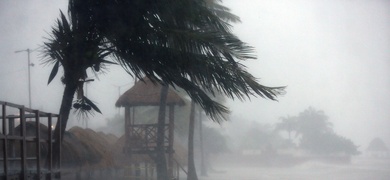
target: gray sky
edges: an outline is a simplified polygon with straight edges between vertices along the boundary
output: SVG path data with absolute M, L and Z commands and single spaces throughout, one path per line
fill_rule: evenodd
M 310 0 L 290 1 L 286 0 L 266 1 L 240 0 L 225 0 L 227 6 L 232 8 L 233 12 L 241 17 L 243 23 L 235 26 L 235 31 L 243 40 L 256 47 L 259 60 L 247 63 L 251 72 L 265 84 L 274 85 L 288 85 L 287 93 L 284 97 L 280 98 L 278 103 L 255 99 L 250 102 L 231 104 L 235 114 L 251 119 L 267 122 L 272 122 L 281 116 L 297 114 L 310 106 L 324 110 L 338 133 L 352 139 L 359 144 L 364 145 L 374 137 L 379 136 L 390 140 L 390 115 L 389 111 L 390 101 L 390 1 L 370 1 L 326 0 L 320 1 Z
M 231 8 L 234 13 L 241 17 L 242 23 L 235 25 L 234 32 L 244 41 L 255 47 L 258 60 L 245 62 L 250 72 L 260 79 L 261 84 L 272 86 L 287 86 L 287 94 L 279 98 L 279 103 L 254 97 L 249 101 L 228 103 L 235 117 L 267 123 L 277 122 L 280 116 L 296 115 L 310 106 L 326 112 L 337 133 L 351 139 L 364 147 L 373 137 L 382 137 L 390 145 L 390 101 L 390 0 L 358 0 L 354 1 L 344 0 L 225 0 L 225 5 Z M 37 48 L 43 41 L 59 14 L 59 9 L 66 11 L 67 1 L 32 0 L 30 1 L 0 0 L 0 100 L 28 105 L 27 75 L 27 53 L 13 53 L 17 50 Z M 118 93 L 118 86 L 122 86 L 121 91 L 128 89 L 132 79 L 117 67 L 112 66 L 110 72 L 89 86 L 88 95 L 96 102 L 103 112 L 104 116 L 97 115 L 90 124 L 91 128 L 104 124 L 104 118 L 113 116 L 117 111 L 114 106 Z M 32 52 L 30 60 L 36 65 L 31 68 L 32 88 L 32 107 L 47 111 L 58 112 L 63 89 L 58 76 L 51 85 L 46 86 L 51 67 L 42 67 L 38 52 Z

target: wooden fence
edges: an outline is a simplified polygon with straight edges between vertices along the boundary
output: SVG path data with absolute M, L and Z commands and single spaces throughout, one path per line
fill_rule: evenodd
M 0 101 L 0 155 L 0 179 L 9 180 L 45 179 L 60 179 L 60 157 L 58 157 L 59 161 L 55 164 L 53 164 L 53 146 L 54 142 L 53 131 L 53 126 L 60 121 L 60 116 L 56 114 L 47 113 L 27 108 L 23 106 L 7 102 Z M 59 154 L 61 151 L 61 147 L 58 147 Z

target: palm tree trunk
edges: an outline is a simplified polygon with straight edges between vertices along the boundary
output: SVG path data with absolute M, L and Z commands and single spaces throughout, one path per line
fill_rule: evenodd
M 72 105 L 74 95 L 76 91 L 77 87 L 77 83 L 69 83 L 65 85 L 65 87 L 61 104 L 60 111 L 60 121 L 56 123 L 56 126 L 54 132 L 55 143 L 53 145 L 53 164 L 56 165 L 59 161 L 60 154 L 59 153 L 59 146 L 61 145 L 64 135 L 69 116 Z M 60 137 L 62 138 L 60 140 L 59 136 Z M 61 129 L 60 127 L 61 124 Z
M 194 160 L 194 137 L 195 117 L 195 104 L 193 100 L 191 103 L 191 108 L 189 122 L 189 126 L 188 145 L 188 173 L 187 180 L 198 180 L 197 173 L 196 175 L 196 170 Z
M 203 127 L 202 120 L 202 111 L 203 110 L 199 109 L 199 129 L 200 145 L 201 161 L 201 165 L 200 170 L 201 176 L 207 176 L 207 172 L 205 162 L 204 152 L 203 139 L 203 130 L 202 125 Z
M 169 179 L 168 174 L 166 161 L 164 144 L 165 134 L 165 118 L 166 106 L 166 102 L 168 91 L 168 85 L 163 85 L 161 90 L 160 97 L 160 104 L 158 117 L 157 132 L 156 162 L 157 178 L 157 179 L 162 180 L 167 180 Z

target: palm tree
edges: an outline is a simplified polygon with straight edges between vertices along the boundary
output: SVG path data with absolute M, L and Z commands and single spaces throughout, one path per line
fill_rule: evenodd
M 283 130 L 287 131 L 289 140 L 291 143 L 291 134 L 293 131 L 297 131 L 297 117 L 293 116 L 294 117 L 288 116 L 286 117 L 281 117 L 280 120 L 282 120 L 282 121 L 276 124 L 275 130 L 278 131 Z
M 202 114 L 202 109 L 198 107 L 196 107 L 196 105 L 192 100 L 191 106 L 189 122 L 188 135 L 188 174 L 187 179 L 190 180 L 198 180 L 197 176 L 196 169 L 194 162 L 194 142 L 195 124 L 196 118 L 195 120 L 195 115 L 196 109 L 199 109 L 199 115 L 197 120 L 199 121 L 199 126 L 200 144 L 201 162 L 200 171 L 202 176 L 206 176 L 207 174 L 204 162 L 204 155 L 202 131 L 202 118 L 201 120 Z M 212 97 L 213 100 L 219 103 L 223 104 L 225 102 L 225 98 L 226 97 L 221 94 L 217 93 L 213 95 L 209 93 L 206 91 L 207 95 Z M 225 120 L 228 114 L 224 114 L 223 115 Z
M 157 126 L 157 140 L 156 159 L 157 177 L 160 179 L 168 180 L 169 178 L 168 172 L 167 169 L 164 144 L 165 132 L 165 119 L 166 105 L 166 101 L 168 93 L 169 86 L 165 84 L 162 85 L 160 96 L 160 102 Z
M 253 76 L 246 71 L 240 60 L 255 59 L 252 48 L 241 41 L 230 32 L 230 25 L 208 8 L 202 0 L 129 0 L 113 1 L 91 0 L 69 0 L 69 22 L 63 13 L 52 31 L 51 35 L 44 44 L 44 51 L 47 61 L 55 64 L 49 78 L 49 83 L 57 74 L 59 67 L 63 67 L 64 73 L 62 81 L 65 85 L 63 98 L 60 110 L 61 122 L 56 124 L 55 135 L 64 134 L 75 91 L 83 86 L 83 82 L 88 76 L 85 70 L 89 68 L 98 73 L 108 62 L 109 56 L 126 70 L 130 74 L 140 79 L 145 75 L 156 83 L 181 87 L 187 92 L 193 101 L 200 105 L 213 120 L 220 122 L 223 118 L 222 114 L 229 111 L 226 107 L 214 101 L 205 93 L 203 89 L 212 93 L 222 93 L 231 98 L 243 99 L 252 95 L 275 100 L 276 96 L 280 94 L 284 87 L 269 87 L 259 84 Z M 80 91 L 79 95 L 73 107 L 83 112 L 90 110 L 101 111 Z M 61 129 L 57 127 L 61 124 Z
M 195 123 L 195 104 L 193 100 L 191 103 L 191 108 L 189 120 L 189 124 L 188 151 L 188 173 L 187 180 L 198 180 L 198 179 L 195 166 L 194 157 L 194 133 L 195 127 L 194 129 Z

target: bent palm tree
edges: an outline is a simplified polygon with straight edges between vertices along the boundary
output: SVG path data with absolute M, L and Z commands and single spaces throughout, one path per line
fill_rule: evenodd
M 139 78 L 145 75 L 154 82 L 183 88 L 196 103 L 200 105 L 211 118 L 219 123 L 223 119 L 222 114 L 229 111 L 226 107 L 212 100 L 204 91 L 223 93 L 229 97 L 242 99 L 253 95 L 274 100 L 283 88 L 279 87 L 269 87 L 259 84 L 256 80 L 239 61 L 249 59 L 254 59 L 252 48 L 241 41 L 229 31 L 230 25 L 221 18 L 201 0 L 122 0 L 114 1 L 92 0 L 69 0 L 69 22 L 62 13 L 44 47 L 47 61 L 55 64 L 49 79 L 49 83 L 54 77 L 61 65 L 64 70 L 63 83 L 66 85 L 60 111 L 62 129 L 55 128 L 55 134 L 63 134 L 65 130 L 74 95 L 77 89 L 83 86 L 83 80 L 87 77 L 86 69 L 90 68 L 98 72 L 105 63 L 111 63 L 106 59 L 109 55 L 129 73 Z M 78 102 L 99 112 L 100 110 L 88 99 L 80 94 Z
M 198 179 L 195 166 L 194 157 L 194 143 L 195 117 L 195 105 L 194 101 L 191 101 L 191 107 L 189 119 L 189 126 L 188 145 L 188 173 L 187 180 L 198 180 Z

